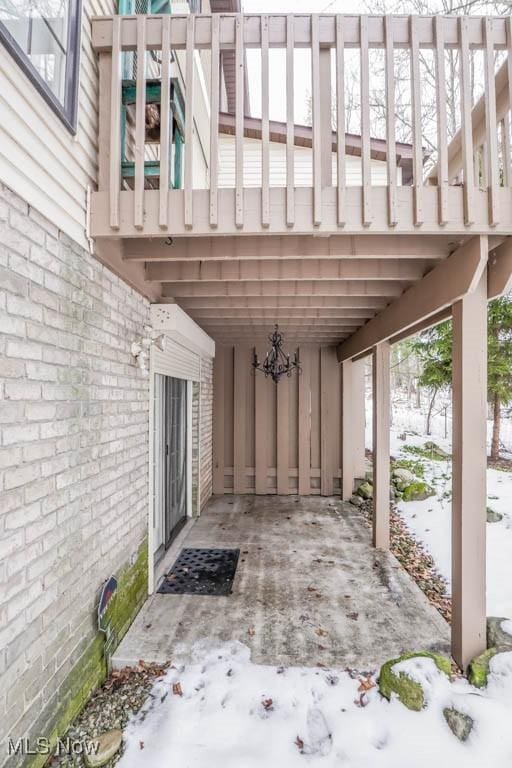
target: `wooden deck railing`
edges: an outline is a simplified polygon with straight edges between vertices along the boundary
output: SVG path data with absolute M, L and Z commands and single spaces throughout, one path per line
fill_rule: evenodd
M 217 15 L 96 17 L 93 21 L 93 41 L 100 63 L 99 184 L 92 202 L 91 229 L 95 236 L 156 236 L 166 234 L 231 234 L 365 232 L 512 232 L 511 105 L 512 95 L 512 18 L 307 15 Z M 223 188 L 219 183 L 220 164 L 219 117 L 222 71 L 219 52 L 230 49 L 235 52 L 234 188 Z M 307 50 L 303 71 L 309 76 L 299 87 L 311 96 L 311 187 L 296 184 L 296 116 L 298 93 L 296 87 L 297 51 Z M 132 51 L 139 63 L 133 83 L 136 95 L 132 120 L 133 178 L 127 182 L 120 171 L 126 131 L 122 116 L 123 56 Z M 286 186 L 273 186 L 270 125 L 276 105 L 271 96 L 271 83 L 276 78 L 284 83 L 282 98 L 285 139 Z M 259 168 L 261 187 L 244 187 L 244 139 L 247 79 L 253 115 L 255 101 L 261 128 Z M 159 137 L 155 151 L 160 170 L 150 186 L 146 176 L 146 96 L 148 81 L 161 87 Z M 182 178 L 171 183 L 173 146 L 172 85 L 174 66 L 184 94 L 184 158 Z M 348 184 L 346 130 L 360 134 L 360 184 Z M 387 184 L 372 185 L 373 138 L 383 141 Z M 412 181 L 407 185 L 400 184 L 398 144 L 411 143 Z M 200 136 L 197 114 L 200 85 L 197 67 L 202 68 L 210 118 Z M 257 58 L 247 53 L 257 49 Z

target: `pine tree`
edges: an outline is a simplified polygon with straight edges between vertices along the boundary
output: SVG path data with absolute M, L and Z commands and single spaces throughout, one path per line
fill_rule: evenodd
M 491 459 L 499 459 L 501 415 L 501 407 L 512 403 L 512 296 L 497 299 L 489 303 L 488 314 L 488 398 L 493 410 L 493 429 L 491 445 Z M 427 416 L 427 433 L 430 434 L 430 420 L 436 396 L 441 390 L 450 388 L 452 377 L 452 321 L 446 321 L 424 332 L 413 341 L 415 351 L 420 361 L 422 370 L 419 379 L 419 385 L 428 388 L 430 397 L 429 408 Z

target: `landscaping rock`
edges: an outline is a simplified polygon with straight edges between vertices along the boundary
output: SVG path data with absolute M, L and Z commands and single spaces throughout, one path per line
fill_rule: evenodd
M 392 475 L 392 481 L 394 485 L 402 490 L 412 483 L 416 481 L 415 475 L 409 470 L 401 467 L 398 467 L 393 470 Z
M 394 692 L 400 700 L 408 709 L 419 711 L 423 708 L 425 701 L 422 686 L 403 672 L 396 673 L 393 668 L 402 661 L 419 657 L 432 659 L 439 670 L 449 677 L 451 673 L 451 665 L 450 660 L 438 654 L 427 652 L 411 652 L 386 662 L 381 668 L 378 681 L 380 694 L 389 700 Z
M 373 489 L 371 485 L 368 481 L 364 481 L 357 489 L 356 494 L 366 500 L 373 498 Z
M 424 450 L 428 453 L 430 458 L 437 460 L 442 460 L 449 459 L 451 456 L 433 441 L 427 441 L 424 445 Z
M 109 762 L 119 749 L 121 745 L 123 733 L 120 729 L 113 729 L 89 741 L 89 748 L 84 751 L 86 765 L 90 768 L 99 768 Z
M 465 742 L 469 736 L 473 727 L 474 723 L 473 719 L 468 715 L 454 708 L 443 708 L 443 714 L 446 721 L 453 734 L 462 742 Z
M 494 523 L 499 522 L 503 519 L 503 515 L 499 512 L 495 511 L 491 508 L 487 506 L 487 522 L 490 523 Z
M 483 688 L 487 686 L 490 662 L 493 657 L 502 650 L 496 647 L 491 647 L 471 661 L 468 667 L 468 681 L 474 686 L 478 688 Z
M 502 649 L 512 650 L 512 634 L 510 634 L 504 629 L 502 625 L 508 619 L 500 617 L 487 617 L 487 648 L 501 647 Z
M 364 503 L 364 499 L 360 496 L 355 494 L 349 499 L 350 503 L 357 507 L 361 507 Z
M 419 480 L 417 480 L 403 489 L 403 501 L 417 501 L 424 500 L 436 494 L 435 493 L 434 489 L 426 483 Z

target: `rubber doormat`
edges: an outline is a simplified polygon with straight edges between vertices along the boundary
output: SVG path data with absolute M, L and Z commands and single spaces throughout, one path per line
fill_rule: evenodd
M 230 595 L 240 553 L 240 549 L 215 549 L 185 548 L 181 552 L 169 573 L 165 575 L 157 591 L 162 594 L 192 594 L 222 596 Z

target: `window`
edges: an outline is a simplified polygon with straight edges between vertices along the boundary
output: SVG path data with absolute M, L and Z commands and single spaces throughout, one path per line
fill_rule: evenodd
M 80 40 L 81 0 L 0 0 L 0 43 L 3 43 L 43 97 L 66 125 L 71 132 L 75 133 L 78 89 L 78 75 Z

